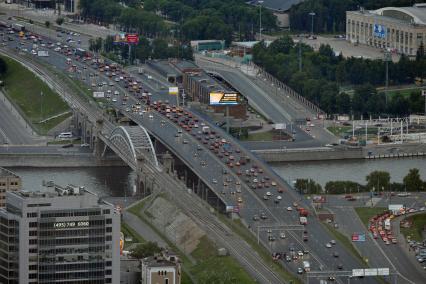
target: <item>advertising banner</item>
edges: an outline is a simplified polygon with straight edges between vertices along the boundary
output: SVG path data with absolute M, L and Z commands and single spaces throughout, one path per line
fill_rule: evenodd
M 376 24 L 374 24 L 373 27 L 373 35 L 376 37 L 381 38 L 385 38 L 386 36 L 386 27 L 382 25 Z
M 169 95 L 178 95 L 179 91 L 179 88 L 177 87 L 169 87 Z
M 96 98 L 104 98 L 105 97 L 104 92 L 93 92 L 93 97 Z
M 355 242 L 364 242 L 366 241 L 366 237 L 365 234 L 354 233 L 353 235 L 352 233 L 352 241 Z
M 129 44 L 137 44 L 139 40 L 139 38 L 137 34 L 126 34 L 126 42 Z
M 210 105 L 215 106 L 238 105 L 238 97 L 237 93 L 229 93 L 217 92 L 213 92 L 211 93 L 210 94 Z

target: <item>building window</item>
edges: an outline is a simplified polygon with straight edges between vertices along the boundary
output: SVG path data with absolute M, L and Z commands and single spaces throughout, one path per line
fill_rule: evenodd
M 27 213 L 27 218 L 34 218 L 38 216 L 38 213 L 36 212 L 29 212 L 31 213 Z
M 169 279 L 167 278 L 164 279 L 164 284 L 169 284 Z
M 31 228 L 37 227 L 37 222 L 30 222 L 29 225 L 30 229 Z

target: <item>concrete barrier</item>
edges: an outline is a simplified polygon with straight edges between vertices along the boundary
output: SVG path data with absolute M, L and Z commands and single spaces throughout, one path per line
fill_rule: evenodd
M 5 167 L 99 167 L 108 166 L 126 166 L 122 160 L 118 158 L 111 157 L 106 159 L 98 160 L 91 154 L 83 155 L 72 155 L 50 154 L 44 154 L 40 155 L 34 154 L 0 154 L 0 166 Z

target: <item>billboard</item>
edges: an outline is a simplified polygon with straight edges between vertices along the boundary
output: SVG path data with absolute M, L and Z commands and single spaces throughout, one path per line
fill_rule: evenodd
M 210 105 L 215 106 L 238 105 L 238 97 L 237 93 L 229 93 L 217 92 L 213 92 L 211 93 L 210 94 Z
M 177 87 L 169 87 L 169 95 L 178 95 L 179 91 L 179 88 Z
M 385 38 L 386 36 L 386 27 L 382 25 L 376 24 L 374 24 L 373 27 L 373 35 L 376 37 L 381 38 Z
M 93 92 L 93 97 L 96 98 L 104 98 L 105 96 L 104 97 L 104 92 Z
M 126 43 L 131 44 L 137 44 L 139 41 L 138 35 L 136 34 L 126 34 Z
M 49 52 L 45 50 L 38 50 L 37 53 L 38 56 L 41 57 L 47 57 L 49 56 Z
M 355 242 L 364 242 L 366 241 L 366 237 L 364 233 L 361 234 L 357 233 L 353 233 L 352 236 L 352 241 Z
M 125 44 L 126 42 L 126 34 L 124 33 L 120 33 L 115 35 L 114 34 L 114 38 L 113 43 L 116 44 Z

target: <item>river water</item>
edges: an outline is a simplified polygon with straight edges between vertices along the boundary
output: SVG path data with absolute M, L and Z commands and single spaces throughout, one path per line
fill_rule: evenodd
M 403 178 L 408 172 L 409 168 L 419 168 L 422 179 L 426 180 L 426 157 L 418 158 L 391 159 L 361 160 L 325 161 L 311 162 L 300 162 L 273 164 L 272 167 L 280 176 L 289 181 L 299 178 L 310 178 L 324 186 L 327 181 L 334 180 L 349 180 L 361 183 L 365 183 L 365 176 L 375 170 L 389 171 L 392 181 L 401 182 Z M 88 189 L 96 193 L 100 196 L 129 196 L 133 195 L 133 187 L 135 175 L 128 167 L 101 167 L 97 168 L 89 167 L 87 168 L 8 168 L 23 178 L 23 188 L 30 191 L 43 190 L 42 184 L 43 180 L 48 181 L 53 180 L 56 184 L 63 185 L 72 184 L 80 186 L 84 186 Z
M 358 160 L 321 161 L 311 162 L 300 162 L 273 164 L 272 167 L 281 177 L 288 181 L 294 180 L 297 178 L 310 178 L 324 186 L 328 181 L 335 180 L 348 180 L 358 182 L 362 184 L 366 183 L 365 178 L 370 172 L 377 170 L 390 172 L 391 182 L 402 182 L 403 178 L 411 168 L 418 168 L 422 179 L 426 181 L 426 157 L 418 157 L 414 158 L 392 159 Z

